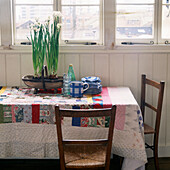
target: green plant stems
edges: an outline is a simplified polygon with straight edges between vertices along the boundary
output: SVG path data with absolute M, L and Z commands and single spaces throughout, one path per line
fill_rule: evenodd
M 33 26 L 31 33 L 30 31 L 32 46 L 32 58 L 33 62 L 34 74 L 36 77 L 41 76 L 41 72 L 44 65 L 44 61 L 46 57 L 48 73 L 49 76 L 55 77 L 57 73 L 58 65 L 59 45 L 59 36 L 61 27 L 59 25 L 58 27 L 59 21 L 59 16 L 53 16 L 53 22 L 51 25 L 49 19 L 46 25 L 41 24 L 37 21 Z

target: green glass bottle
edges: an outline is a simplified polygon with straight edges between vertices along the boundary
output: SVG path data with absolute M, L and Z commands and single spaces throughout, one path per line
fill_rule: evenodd
M 71 77 L 71 81 L 76 81 L 75 74 L 74 75 L 73 65 L 71 63 L 69 66 L 68 72 L 68 76 L 70 73 Z

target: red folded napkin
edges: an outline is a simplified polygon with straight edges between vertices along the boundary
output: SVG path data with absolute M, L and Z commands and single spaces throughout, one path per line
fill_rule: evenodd
M 60 88 L 58 88 L 56 92 L 54 89 L 50 89 L 45 91 L 44 89 L 40 89 L 39 88 L 38 93 L 43 93 L 56 94 L 54 93 L 61 94 L 62 93 L 62 89 Z

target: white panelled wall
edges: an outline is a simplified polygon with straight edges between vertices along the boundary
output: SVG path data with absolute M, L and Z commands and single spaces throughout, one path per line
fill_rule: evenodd
M 80 52 L 61 52 L 59 60 L 59 67 L 58 74 L 61 75 L 68 70 L 68 66 L 71 62 L 74 68 L 77 80 L 81 80 L 81 77 L 88 76 L 98 76 L 101 78 L 103 86 L 129 86 L 139 104 L 140 102 L 141 75 L 144 72 L 148 77 L 158 81 L 164 80 L 166 83 L 163 108 L 161 124 L 159 146 L 159 156 L 170 157 L 170 116 L 170 53 L 165 51 L 166 52 L 147 52 L 143 53 L 142 50 L 135 53 L 130 51 L 121 53 L 121 51 L 116 52 L 116 50 L 110 51 L 112 50 L 89 51 L 83 50 Z M 31 52 L 25 52 L 17 50 L 0 50 L 0 86 L 24 86 L 21 79 L 23 75 L 33 74 L 33 70 Z M 155 104 L 155 92 L 148 88 L 148 92 L 151 96 L 147 97 Z M 153 114 L 146 117 L 146 121 L 150 124 L 152 124 L 154 118 Z M 146 139 L 151 141 L 151 138 Z

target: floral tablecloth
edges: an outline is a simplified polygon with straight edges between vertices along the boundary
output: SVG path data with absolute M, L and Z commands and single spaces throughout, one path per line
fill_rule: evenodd
M 75 98 L 67 98 L 58 93 L 56 94 L 43 93 L 35 94 L 33 89 L 23 88 L 12 88 L 0 87 L 0 136 L 4 136 L 0 140 L 0 158 L 9 157 L 27 157 L 40 158 L 45 157 L 54 158 L 58 157 L 58 149 L 53 149 L 57 147 L 57 141 L 55 137 L 56 133 L 55 124 L 54 126 L 55 120 L 54 107 L 56 104 L 63 108 L 83 109 L 84 108 L 108 108 L 113 105 L 117 105 L 117 110 L 113 142 L 112 152 L 126 158 L 138 161 L 140 166 L 145 164 L 147 160 L 144 143 L 143 130 L 143 122 L 140 109 L 129 88 L 123 87 L 103 87 L 102 94 L 85 96 L 81 99 Z M 73 133 L 82 127 L 87 127 L 87 132 L 89 132 L 90 127 L 107 127 L 107 118 L 103 117 L 98 119 L 90 118 L 76 118 L 63 121 L 65 126 L 66 131 L 73 129 Z M 96 128 L 96 134 L 101 135 L 105 128 Z M 38 136 L 42 133 L 43 137 L 31 137 L 33 130 Z M 40 154 L 37 149 L 32 149 L 36 146 L 38 147 L 42 146 Z M 14 138 L 10 137 L 15 134 Z M 25 150 L 25 154 L 23 154 L 23 150 Z M 87 135 L 83 134 L 84 138 Z M 24 137 L 20 137 L 23 135 L 24 133 Z M 95 135 L 91 135 L 92 138 Z M 42 131 L 42 129 L 47 129 Z M 26 147 L 25 141 L 27 143 Z M 18 147 L 16 152 L 17 145 Z

